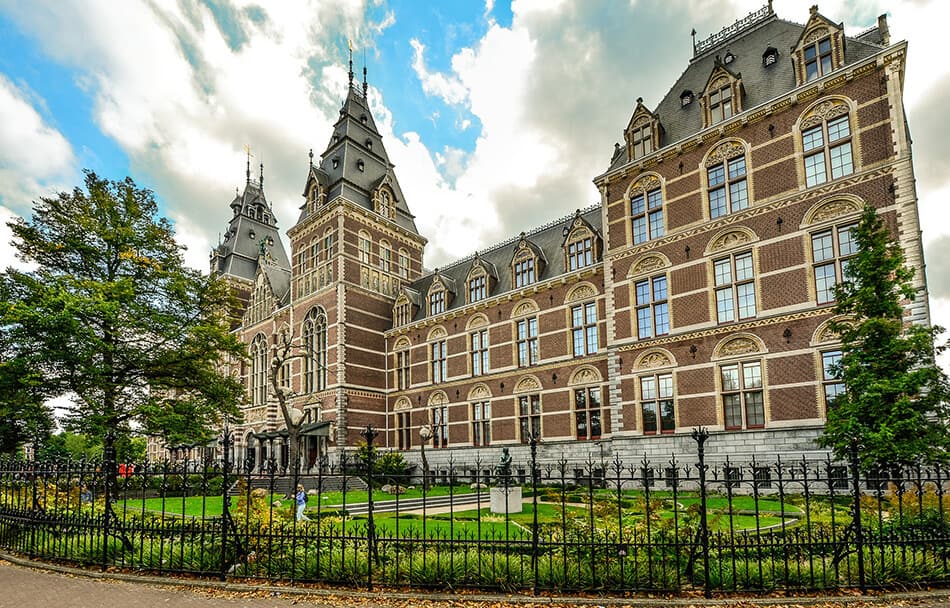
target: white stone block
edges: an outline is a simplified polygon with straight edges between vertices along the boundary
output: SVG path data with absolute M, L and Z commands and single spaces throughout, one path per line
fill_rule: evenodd
M 491 512 L 496 514 L 515 513 L 520 513 L 522 510 L 522 489 L 519 485 L 509 487 L 492 487 L 490 491 L 490 504 Z

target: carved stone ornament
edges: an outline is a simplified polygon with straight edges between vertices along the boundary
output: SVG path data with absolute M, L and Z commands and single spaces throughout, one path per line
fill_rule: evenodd
M 637 368 L 642 370 L 666 367 L 672 365 L 670 358 L 664 353 L 656 351 L 648 353 L 641 357 L 637 364 Z
M 819 333 L 816 341 L 819 343 L 825 343 L 840 342 L 840 335 L 836 332 L 829 326 L 825 326 Z
M 537 311 L 538 309 L 537 304 L 530 300 L 526 300 L 518 304 L 513 311 L 512 316 L 520 316 L 529 314 Z
M 537 379 L 531 376 L 527 376 L 519 380 L 514 389 L 514 392 L 522 392 L 535 390 L 539 390 L 541 387 Z
M 719 350 L 719 355 L 723 357 L 736 356 L 751 353 L 755 353 L 759 352 L 759 346 L 753 339 L 745 337 L 737 337 L 725 343 Z
M 485 385 L 479 384 L 472 389 L 469 394 L 469 400 L 474 400 L 487 398 L 491 396 L 491 393 Z
M 802 121 L 799 129 L 804 130 L 820 124 L 824 121 L 833 119 L 840 116 L 848 114 L 850 110 L 848 104 L 841 100 L 829 99 L 819 104 L 810 111 Z
M 828 35 L 830 30 L 826 27 L 822 26 L 823 27 L 818 27 L 812 30 L 807 34 L 803 40 L 803 45 L 807 45 L 816 41 Z
M 483 315 L 479 314 L 474 317 L 469 321 L 468 326 L 469 329 L 473 329 L 483 327 L 489 324 L 488 319 Z
M 742 231 L 736 230 L 725 233 L 719 236 L 714 240 L 709 249 L 712 252 L 723 250 L 743 245 L 752 241 L 751 236 Z
M 411 347 L 410 341 L 406 337 L 402 337 L 394 344 L 393 349 L 398 350 Z
M 723 88 L 729 84 L 730 80 L 728 76 L 722 75 L 714 80 L 710 85 L 707 90 L 711 91 L 715 91 L 719 89 Z
M 434 393 L 429 397 L 428 404 L 432 406 L 436 406 L 443 405 L 449 402 L 445 392 L 439 391 Z
M 856 202 L 848 200 L 837 200 L 823 204 L 816 210 L 812 216 L 812 222 L 816 223 L 859 212 L 860 208 Z
M 447 336 L 447 332 L 444 328 L 440 326 L 433 329 L 429 336 L 429 340 L 443 338 Z
M 631 187 L 631 193 L 641 190 L 644 191 L 650 191 L 660 187 L 660 181 L 656 175 L 651 174 L 642 177 L 636 180 Z
M 659 255 L 649 255 L 640 259 L 633 264 L 629 273 L 631 275 L 636 275 L 653 271 L 654 270 L 665 267 L 667 264 Z
M 739 142 L 733 141 L 729 141 L 721 144 L 714 148 L 714 149 L 707 158 L 705 164 L 706 168 L 718 165 L 725 161 L 741 156 L 745 154 L 745 146 Z
M 599 382 L 603 379 L 600 374 L 596 369 L 589 367 L 583 367 L 575 372 L 572 376 L 570 382 L 571 385 L 589 384 Z
M 394 404 L 394 411 L 401 411 L 408 410 L 412 408 L 411 402 L 405 398 L 401 398 Z
M 566 299 L 566 302 L 571 302 L 583 299 L 588 299 L 596 296 L 596 291 L 589 285 L 579 285 L 571 291 Z

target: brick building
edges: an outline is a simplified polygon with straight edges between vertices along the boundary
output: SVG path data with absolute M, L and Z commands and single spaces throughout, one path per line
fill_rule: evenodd
M 299 218 L 289 232 L 290 256 L 284 250 L 262 184 L 248 173 L 246 189 L 230 204 L 233 214 L 224 240 L 212 253 L 212 270 L 232 280 L 245 310 L 238 332 L 249 348 L 250 360 L 242 368 L 250 399 L 235 449 L 257 462 L 282 455 L 281 416 L 266 380 L 270 346 L 281 331 L 303 342 L 301 355 L 280 373 L 307 425 L 305 467 L 322 455 L 358 443 L 360 429 L 371 424 L 382 432 L 377 442 L 417 460 L 423 427 L 431 431 L 427 454 L 435 469 L 496 460 L 498 447 L 509 447 L 517 462 L 530 433 L 540 433 L 542 457 L 657 459 L 694 451 L 688 434 L 699 425 L 715 434 L 708 448 L 721 454 L 812 451 L 830 399 L 841 387 L 826 371 L 841 353 L 829 328 L 833 288 L 854 248 L 849 232 L 865 203 L 875 206 L 903 244 L 920 295 L 907 312 L 914 322 L 929 323 L 909 133 L 901 99 L 907 42 L 890 44 L 886 20 L 854 37 L 812 7 L 803 25 L 777 18 L 769 5 L 695 45 L 689 65 L 655 109 L 637 100 L 605 172 L 593 178 L 602 201 L 432 272 L 422 267 L 425 238 L 419 234 L 366 101 L 367 86 L 352 81 L 326 149 L 309 166 Z

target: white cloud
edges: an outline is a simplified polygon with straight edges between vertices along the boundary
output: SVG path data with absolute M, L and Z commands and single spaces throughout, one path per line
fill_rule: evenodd
M 438 97 L 450 105 L 461 105 L 467 100 L 468 92 L 461 82 L 456 78 L 442 74 L 429 72 L 426 65 L 424 56 L 425 46 L 419 40 L 412 38 L 409 43 L 414 48 L 412 67 L 420 81 L 425 94 Z

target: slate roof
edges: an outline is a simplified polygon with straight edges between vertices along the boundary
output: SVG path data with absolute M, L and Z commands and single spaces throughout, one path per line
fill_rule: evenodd
M 316 165 L 312 164 L 308 182 L 315 179 L 327 192 L 327 202 L 342 196 L 374 212 L 372 192 L 387 180 L 395 195 L 396 212 L 395 221 L 402 228 L 418 234 L 414 219 L 409 209 L 376 125 L 366 97 L 366 90 L 351 82 L 347 96 L 343 103 L 327 147 Z M 309 214 L 305 203 L 297 222 L 303 221 Z
M 544 260 L 545 267 L 536 279 L 538 283 L 568 272 L 563 247 L 566 229 L 570 229 L 577 214 L 588 223 L 602 242 L 602 220 L 600 204 L 596 204 L 568 216 L 558 219 L 524 234 L 529 244 Z M 412 321 L 425 319 L 429 315 L 425 302 L 434 277 L 437 272 L 447 286 L 454 284 L 456 290 L 454 298 L 446 302 L 446 311 L 467 306 L 467 278 L 477 256 L 473 255 L 435 270 L 404 287 L 403 291 L 414 305 L 418 307 Z M 488 297 L 493 297 L 514 290 L 510 268 L 512 259 L 520 241 L 521 235 L 476 253 L 478 258 L 496 281 L 494 288 L 490 290 Z
M 698 97 L 704 89 L 719 57 L 731 53 L 736 58 L 725 67 L 731 72 L 741 75 L 745 94 L 741 104 L 745 111 L 777 98 L 797 87 L 790 50 L 797 44 L 805 26 L 778 18 L 773 12 L 768 11 L 764 18 L 747 26 L 693 57 L 688 66 L 654 110 L 664 132 L 660 144 L 661 148 L 685 139 L 702 130 L 702 110 Z M 845 64 L 852 64 L 875 54 L 883 48 L 881 31 L 876 26 L 855 37 L 845 36 Z M 629 161 L 625 147 L 621 146 L 612 156 L 610 170 Z M 778 50 L 778 62 L 767 67 L 763 65 L 763 53 L 770 46 Z M 694 101 L 684 107 L 681 103 L 681 94 L 688 90 L 694 94 Z

